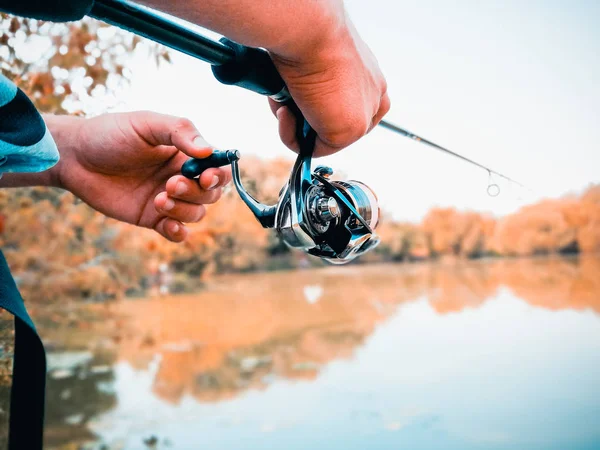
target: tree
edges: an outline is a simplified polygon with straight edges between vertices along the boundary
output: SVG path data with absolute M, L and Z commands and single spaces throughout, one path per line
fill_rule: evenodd
M 116 257 L 110 242 L 119 234 L 127 231 L 80 202 L 70 193 L 50 188 L 18 188 L 0 191 L 0 244 L 5 252 L 25 296 L 29 297 L 34 292 L 44 292 L 48 296 L 75 295 L 89 297 L 115 296 L 137 284 L 126 254 Z M 128 84 L 127 62 L 130 54 L 141 42 L 140 38 L 89 18 L 76 22 L 60 24 L 14 17 L 0 13 L 0 72 L 16 83 L 32 100 L 40 111 L 49 113 L 96 114 L 115 104 L 116 94 Z M 158 61 L 169 60 L 167 51 L 158 45 L 144 43 L 146 48 Z M 135 255 L 133 260 L 144 256 Z
M 70 23 L 55 23 L 15 17 L 0 13 L 0 67 L 1 73 L 16 83 L 34 102 L 41 112 L 89 114 L 101 112 L 116 101 L 114 94 L 127 84 L 129 71 L 125 68 L 131 52 L 142 42 L 139 37 L 89 18 Z M 144 45 L 158 63 L 162 60 L 169 61 L 169 55 L 165 48 L 145 41 Z

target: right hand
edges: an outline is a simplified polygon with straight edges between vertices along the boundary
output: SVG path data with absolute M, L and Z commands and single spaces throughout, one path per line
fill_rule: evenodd
M 285 57 L 271 50 L 271 56 L 282 77 L 286 83 L 290 93 L 306 119 L 318 134 L 314 156 L 325 156 L 336 152 L 352 144 L 373 129 L 389 110 L 391 105 L 387 90 L 387 84 L 374 56 L 358 34 L 352 23 L 346 17 L 346 25 L 318 47 L 312 49 L 304 55 L 290 57 L 288 51 Z M 295 134 L 295 117 L 289 109 L 281 104 L 270 100 L 271 108 L 279 121 L 279 131 L 282 142 L 292 150 L 298 151 L 299 147 Z
M 203 172 L 197 180 L 186 179 L 180 172 L 182 165 L 189 157 L 205 158 L 212 154 L 213 149 L 189 120 L 147 111 L 105 114 L 89 119 L 76 118 L 65 116 L 45 116 L 48 126 L 58 145 L 61 156 L 59 163 L 51 169 L 55 185 L 70 191 L 97 211 L 121 221 L 154 230 L 170 241 L 183 242 L 188 234 L 185 223 L 199 222 L 205 215 L 205 205 L 214 203 L 219 200 L 223 187 L 232 179 L 229 168 L 211 168 Z

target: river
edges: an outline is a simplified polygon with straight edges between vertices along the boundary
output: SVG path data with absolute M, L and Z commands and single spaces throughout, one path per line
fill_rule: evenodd
M 36 308 L 32 311 L 48 349 L 47 448 L 133 450 L 164 449 L 299 449 L 386 449 L 600 449 L 600 258 L 562 258 L 336 267 L 318 270 L 218 277 L 196 295 L 173 295 L 100 304 Z

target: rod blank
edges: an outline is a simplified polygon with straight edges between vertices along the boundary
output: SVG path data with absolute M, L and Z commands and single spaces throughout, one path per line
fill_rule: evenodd
M 166 46 L 182 52 L 213 65 L 219 66 L 231 62 L 235 59 L 235 54 L 232 49 L 195 31 L 194 31 L 156 11 L 133 3 L 119 0 L 95 0 L 89 16 L 134 33 Z
M 382 119 L 378 125 L 403 136 L 428 145 L 440 151 L 450 155 L 470 164 L 480 168 L 486 171 L 491 175 L 494 174 L 508 181 L 516 184 L 524 188 L 522 184 L 517 181 L 490 168 L 457 153 L 436 144 L 409 131 Z

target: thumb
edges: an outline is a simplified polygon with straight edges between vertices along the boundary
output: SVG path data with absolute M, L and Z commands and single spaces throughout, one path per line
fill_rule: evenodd
M 198 158 L 205 158 L 211 155 L 213 151 L 213 147 L 206 142 L 200 133 L 189 119 L 156 113 L 148 111 L 140 111 L 138 112 L 129 113 L 129 119 L 132 126 L 139 136 L 151 145 L 157 146 L 162 145 L 174 146 L 182 152 L 191 157 Z

